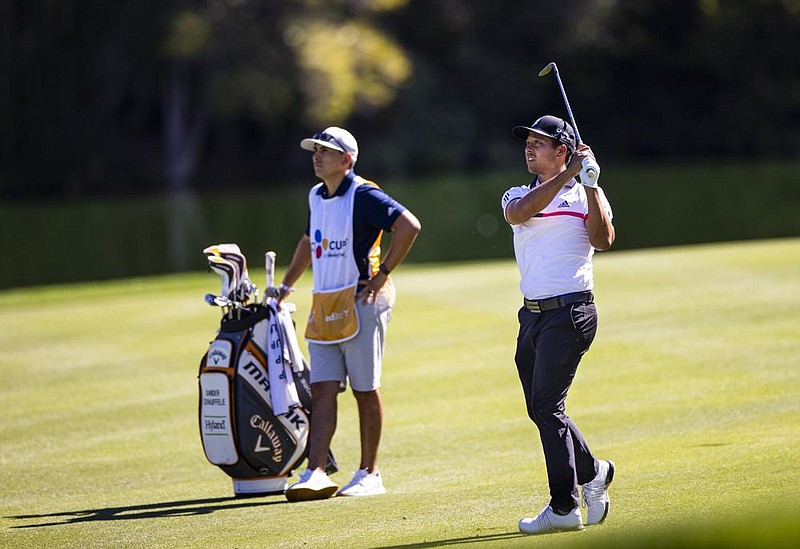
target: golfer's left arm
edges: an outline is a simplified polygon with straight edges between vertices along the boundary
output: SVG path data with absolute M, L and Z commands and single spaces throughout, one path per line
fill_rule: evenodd
M 394 270 L 405 258 L 412 247 L 417 236 L 421 229 L 421 225 L 418 219 L 408 210 L 404 210 L 400 216 L 396 219 L 391 228 L 392 238 L 390 246 L 383 260 L 383 264 L 388 271 Z M 368 293 L 370 292 L 377 293 L 386 282 L 388 275 L 379 270 L 368 282 L 363 292 Z
M 611 220 L 600 196 L 600 192 L 598 188 L 585 187 L 588 204 L 588 217 L 586 222 L 590 243 L 596 250 L 603 251 L 609 249 L 615 240 L 615 230 Z

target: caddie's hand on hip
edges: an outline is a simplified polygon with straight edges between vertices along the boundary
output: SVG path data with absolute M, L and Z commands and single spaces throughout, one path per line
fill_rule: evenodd
M 386 282 L 388 276 L 379 271 L 371 278 L 367 282 L 363 289 L 356 294 L 356 301 L 360 300 L 364 303 L 374 303 L 380 290 Z

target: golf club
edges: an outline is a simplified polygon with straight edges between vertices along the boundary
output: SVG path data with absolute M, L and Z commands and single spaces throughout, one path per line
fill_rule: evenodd
M 265 253 L 265 269 L 266 283 L 268 288 L 274 287 L 274 270 L 276 257 L 276 253 L 273 251 L 269 251 Z
M 546 75 L 553 71 L 555 75 L 567 112 L 571 124 L 575 132 L 577 146 L 583 143 L 569 102 L 562 82 L 558 68 L 555 62 L 549 62 L 538 74 L 539 78 Z M 593 169 L 588 169 L 586 173 L 589 178 L 594 181 L 597 176 L 597 172 Z
M 236 286 L 238 283 L 238 267 L 234 264 L 218 256 L 208 256 L 210 270 L 221 276 L 222 284 L 221 295 L 233 299 Z
M 240 302 L 234 301 L 227 297 L 223 296 L 219 296 L 207 293 L 204 297 L 206 303 L 212 306 L 225 307 L 230 307 L 244 310 L 245 308 Z
M 569 119 L 572 126 L 575 131 L 577 144 L 581 144 L 582 142 L 576 122 L 567 97 L 560 75 L 558 68 L 555 62 L 551 62 L 539 72 L 537 76 L 541 77 L 546 75 L 553 71 L 560 89 L 566 108 Z
M 270 298 L 279 298 L 279 291 L 274 284 L 274 277 L 275 259 L 276 255 L 274 251 L 269 251 L 265 253 L 265 268 L 266 288 L 262 302 L 265 306 Z
M 247 303 L 253 295 L 257 295 L 257 287 L 250 281 L 247 266 L 247 260 L 237 244 L 219 244 L 207 247 L 204 251 L 208 256 L 213 256 L 220 257 L 234 264 L 237 268 L 237 281 L 235 286 L 231 289 L 235 294 L 235 299 L 243 303 Z

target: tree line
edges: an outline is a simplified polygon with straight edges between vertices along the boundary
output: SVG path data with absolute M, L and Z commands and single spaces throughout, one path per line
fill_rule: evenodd
M 548 1 L 394 0 L 62 0 L 58 2 L 0 1 L 0 197 L 7 199 L 61 199 L 196 189 L 229 190 L 309 181 L 308 157 L 296 146 L 301 138 L 330 124 L 349 127 L 361 143 L 360 171 L 373 177 L 389 174 L 413 180 L 416 173 L 505 169 L 521 164 L 519 144 L 511 138 L 510 128 L 546 112 L 567 116 L 553 76 L 538 78 L 537 71 L 553 59 L 557 62 L 582 134 L 602 159 L 644 161 L 707 159 L 725 161 L 796 157 L 800 134 L 800 0 L 655 0 L 648 2 L 593 0 Z

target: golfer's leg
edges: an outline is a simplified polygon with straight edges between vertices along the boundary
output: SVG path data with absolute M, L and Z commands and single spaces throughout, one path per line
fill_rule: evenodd
M 571 433 L 564 422 L 563 405 L 559 406 L 558 402 L 543 398 L 537 393 L 534 397 L 531 413 L 538 428 L 544 454 L 551 499 L 550 504 L 557 512 L 567 512 L 578 505 L 572 438 Z
M 312 408 L 309 439 L 309 448 L 308 469 L 325 469 L 328 453 L 337 423 L 337 398 L 340 386 L 339 381 L 325 381 L 312 384 Z
M 383 410 L 380 392 L 377 388 L 373 391 L 352 391 L 357 402 L 360 425 L 361 459 L 359 469 L 367 469 L 370 473 L 377 468 L 378 452 L 382 432 L 383 418 Z
M 581 485 L 591 481 L 595 477 L 597 470 L 597 464 L 596 460 L 578 427 L 570 418 L 566 417 L 567 424 L 570 430 L 572 441 L 577 483 Z M 570 309 L 570 313 L 578 338 L 578 347 L 580 358 L 589 348 L 597 334 L 597 313 L 596 306 L 592 303 L 573 305 Z
M 548 314 L 538 340 L 536 352 L 531 411 L 539 430 L 545 458 L 551 495 L 551 505 L 556 511 L 566 512 L 578 506 L 573 429 L 581 436 L 565 413 L 565 401 L 582 355 L 588 347 L 573 326 L 568 307 Z

